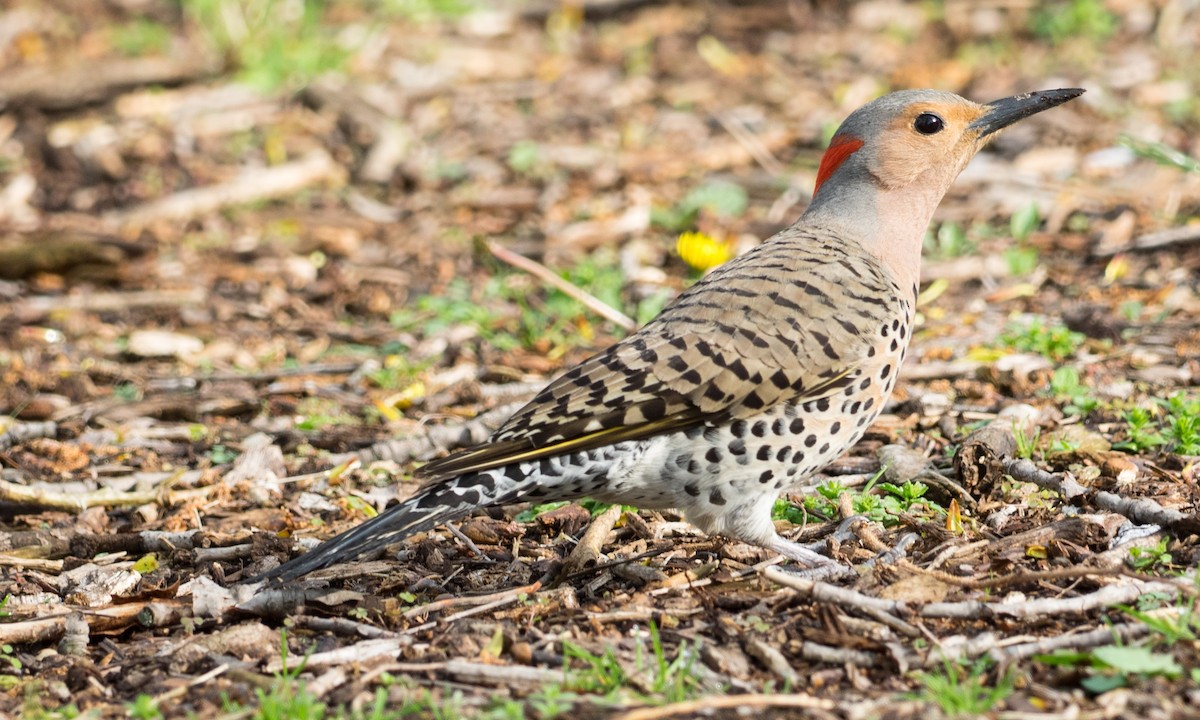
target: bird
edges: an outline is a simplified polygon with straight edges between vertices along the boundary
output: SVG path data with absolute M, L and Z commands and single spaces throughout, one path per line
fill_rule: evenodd
M 1035 91 L 981 104 L 948 92 L 925 89 L 896 91 L 852 111 L 834 134 L 819 163 L 812 202 L 794 224 L 705 275 L 637 331 L 562 373 L 517 411 L 485 443 L 425 464 L 415 472 L 427 483 L 411 497 L 257 578 L 289 581 L 330 565 L 373 556 L 411 535 L 463 517 L 480 508 L 528 501 L 539 503 L 584 498 L 651 509 L 676 508 L 701 531 L 757 545 L 809 569 L 835 562 L 777 534 L 770 513 L 780 495 L 806 486 L 812 476 L 856 443 L 881 411 L 894 386 L 912 336 L 924 234 L 937 205 L 972 157 L 1005 127 L 1082 95 L 1082 88 Z

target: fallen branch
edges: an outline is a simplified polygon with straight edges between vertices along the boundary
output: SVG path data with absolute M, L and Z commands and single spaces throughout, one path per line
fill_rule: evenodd
M 1068 500 L 1082 498 L 1089 504 L 1098 508 L 1119 514 L 1138 524 L 1156 524 L 1182 534 L 1200 534 L 1200 518 L 1171 509 L 1163 507 L 1153 500 L 1145 498 L 1136 499 L 1128 498 L 1106 491 L 1096 491 L 1081 484 L 1069 473 L 1056 474 L 1041 470 L 1029 460 L 1009 459 L 1003 463 L 1004 471 L 1016 480 L 1035 484 L 1042 488 L 1056 492 Z
M 837 706 L 833 700 L 823 699 L 804 694 L 763 694 L 759 695 L 738 695 L 734 696 L 714 695 L 695 700 L 680 702 L 658 707 L 637 709 L 614 717 L 613 720 L 658 720 L 665 718 L 682 716 L 689 717 L 701 717 L 708 714 L 704 711 L 730 709 L 735 710 L 743 708 L 750 710 L 762 708 L 797 708 L 832 712 Z
M 540 581 L 533 584 L 486 595 L 454 598 L 448 598 L 409 609 L 402 615 L 406 618 L 427 615 L 431 613 L 465 605 L 472 606 L 482 605 L 502 600 L 509 602 L 516 601 L 520 595 L 534 593 L 541 587 Z
M 134 308 L 149 307 L 168 307 L 188 305 L 203 305 L 207 303 L 207 290 L 200 288 L 183 290 L 156 290 L 125 292 L 104 292 L 27 298 L 14 307 L 13 315 L 20 323 L 30 323 L 50 315 L 66 311 L 82 311 L 94 313 L 116 312 Z
M 594 296 L 569 282 L 539 263 L 509 250 L 491 240 L 487 245 L 488 250 L 499 260 L 531 274 L 579 302 L 592 311 L 627 331 L 633 331 L 637 325 L 635 321 Z
M 1092 254 L 1098 257 L 1109 257 L 1124 252 L 1155 250 L 1170 246 L 1200 241 L 1200 224 L 1190 224 L 1185 226 L 1170 228 L 1146 234 L 1139 236 L 1126 244 L 1115 247 L 1107 247 L 1100 245 L 1094 248 Z
M 217 490 L 217 486 L 167 491 L 154 490 L 131 492 L 123 492 L 105 488 L 84 494 L 61 492 L 45 487 L 30 487 L 0 480 L 0 502 L 10 502 L 21 506 L 81 512 L 92 507 L 126 507 L 157 503 L 176 505 L 195 499 L 204 499 Z
M 298 160 L 273 167 L 246 169 L 230 181 L 221 184 L 187 190 L 131 208 L 106 214 L 103 219 L 113 232 L 142 228 L 159 221 L 183 221 L 233 205 L 239 205 L 289 195 L 320 182 L 341 182 L 346 171 L 323 149 L 316 149 Z
M 560 572 L 562 576 L 569 576 L 595 564 L 599 558 L 605 540 L 623 513 L 622 507 L 618 505 L 612 505 L 599 515 L 594 518 L 582 537 L 562 565 Z
M 57 424 L 53 422 L 31 422 L 14 424 L 4 432 L 0 434 L 0 452 L 5 451 L 16 445 L 35 439 L 48 438 L 54 438 L 57 434 Z

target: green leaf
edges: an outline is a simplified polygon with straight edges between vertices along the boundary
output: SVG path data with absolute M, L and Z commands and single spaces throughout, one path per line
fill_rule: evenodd
M 1172 677 L 1179 677 L 1184 670 L 1171 655 L 1153 652 L 1150 648 L 1139 646 L 1106 646 L 1095 649 L 1092 654 L 1095 660 L 1121 672 Z
M 1029 275 L 1038 267 L 1039 255 L 1036 248 L 1023 246 L 1014 246 L 1004 250 L 1003 257 L 1012 275 L 1019 277 Z
M 1040 215 L 1036 203 L 1031 203 L 1013 215 L 1010 221 L 1010 227 L 1012 235 L 1017 241 L 1023 241 L 1037 228 L 1040 223 Z
M 1083 679 L 1080 684 L 1085 690 L 1098 695 L 1119 688 L 1124 687 L 1127 683 L 1127 679 L 1125 675 L 1121 674 L 1115 675 L 1094 675 Z
M 735 217 L 744 213 L 748 205 L 748 196 L 744 188 L 732 182 L 721 180 L 714 180 L 699 186 L 690 191 L 681 204 L 681 209 L 688 213 L 695 212 L 701 209 L 706 209 L 715 214 L 722 217 Z
M 1034 660 L 1043 664 L 1054 666 L 1091 666 L 1092 653 L 1084 652 L 1061 650 L 1051 654 L 1035 655 Z

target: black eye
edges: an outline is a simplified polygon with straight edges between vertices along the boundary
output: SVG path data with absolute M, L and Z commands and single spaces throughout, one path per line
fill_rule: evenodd
M 942 131 L 945 127 L 944 121 L 938 116 L 932 113 L 922 113 L 915 118 L 914 127 L 919 133 L 926 135 L 932 135 Z

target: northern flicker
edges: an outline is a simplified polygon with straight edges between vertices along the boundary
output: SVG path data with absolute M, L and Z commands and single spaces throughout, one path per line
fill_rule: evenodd
M 971 158 L 1003 127 L 1081 95 L 1082 88 L 1031 92 L 981 105 L 944 91 L 912 90 L 887 94 L 852 113 L 838 129 L 820 163 L 812 203 L 795 224 L 706 275 L 639 331 L 565 372 L 510 418 L 485 444 L 428 464 L 417 472 L 430 482 L 409 499 L 264 575 L 290 579 L 329 565 L 375 553 L 409 535 L 461 517 L 480 507 L 526 501 L 570 500 L 585 497 L 648 508 L 676 508 L 705 533 L 721 534 L 766 548 L 810 567 L 830 561 L 777 535 L 770 516 L 774 500 L 797 487 L 859 440 L 891 393 L 911 337 L 924 233 L 936 206 Z

